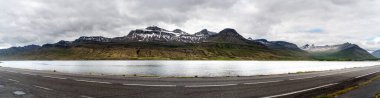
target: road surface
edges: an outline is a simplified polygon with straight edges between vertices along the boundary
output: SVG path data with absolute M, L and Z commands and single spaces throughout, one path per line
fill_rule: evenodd
M 362 87 L 358 87 L 360 88 L 351 91 L 342 95 L 338 96 L 338 98 L 376 98 L 374 97 L 378 94 L 380 94 L 380 79 L 377 79 L 373 81 L 367 85 L 366 85 Z
M 379 72 L 380 70 L 380 66 L 369 66 L 371 67 L 350 68 L 346 69 L 336 70 L 317 72 L 297 74 L 288 74 L 261 76 L 237 77 L 225 77 L 203 78 L 172 78 L 168 77 L 164 78 L 154 77 L 113 76 L 99 75 L 89 75 L 71 74 L 48 71 L 41 71 L 1 67 L 0 68 L 0 97 L 4 97 L 8 98 L 12 97 L 21 98 L 37 97 L 58 98 L 64 97 L 75 98 L 151 98 L 232 98 L 245 97 L 254 98 L 258 98 L 262 97 L 266 98 L 287 97 L 291 97 L 291 95 L 301 93 L 308 91 L 327 87 L 338 84 L 342 81 L 354 78 L 358 78 Z M 26 93 L 22 95 L 14 95 L 15 91 L 22 91 Z

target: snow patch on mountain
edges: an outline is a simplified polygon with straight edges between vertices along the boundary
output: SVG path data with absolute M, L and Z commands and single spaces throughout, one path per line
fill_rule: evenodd
M 217 34 L 217 33 L 210 32 L 206 30 L 207 31 L 202 31 L 195 34 L 190 34 L 186 32 L 179 29 L 174 29 L 176 30 L 171 31 L 157 27 L 158 26 L 151 26 L 144 29 L 137 29 L 130 32 L 127 36 L 127 37 L 129 41 L 148 42 L 174 42 L 193 43 L 198 43 L 202 42 L 207 39 L 206 38 L 210 36 L 210 35 Z
M 208 37 L 212 35 L 216 35 L 218 33 L 210 31 L 209 31 L 206 29 L 204 29 L 200 31 L 195 33 L 194 35 L 200 37 Z
M 75 40 L 74 42 L 111 42 L 111 38 L 108 38 L 100 36 L 88 36 L 90 37 L 86 36 L 84 36 L 80 37 L 80 38 Z

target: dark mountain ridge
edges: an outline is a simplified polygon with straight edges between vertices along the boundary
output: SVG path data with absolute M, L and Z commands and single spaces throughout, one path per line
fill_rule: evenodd
M 158 26 L 151 26 L 144 29 L 139 29 L 133 30 L 125 36 L 112 38 L 108 38 L 100 36 L 83 36 L 73 41 L 64 41 L 62 40 L 53 44 L 45 44 L 41 46 L 31 45 L 33 46 L 15 47 L 0 50 L 0 59 L 6 60 L 25 59 L 53 59 L 51 60 L 62 59 L 68 60 L 77 59 L 89 59 L 93 60 L 102 59 L 237 59 L 252 60 L 250 59 L 259 60 L 312 60 L 312 56 L 307 52 L 299 48 L 295 44 L 283 41 L 268 41 L 264 39 L 259 39 L 255 40 L 251 38 L 246 39 L 235 30 L 230 28 L 227 28 L 217 33 L 204 29 L 193 34 L 188 33 L 179 29 L 176 29 L 172 31 L 157 27 Z M 352 52 L 354 55 L 356 52 Z
M 205 40 L 209 42 L 225 43 L 231 43 L 246 44 L 247 40 L 248 39 L 246 39 L 235 31 L 236 30 L 229 28 L 227 28 L 223 30 L 218 33 L 219 34 L 212 35 Z
M 0 55 L 3 56 L 9 56 L 15 54 L 24 52 L 33 51 L 38 49 L 42 47 L 41 46 L 35 45 L 26 45 L 28 46 L 18 47 L 11 47 L 7 49 L 0 49 Z
M 282 50 L 280 49 L 287 50 L 293 50 L 300 51 L 301 49 L 295 44 L 284 41 L 269 41 L 265 39 L 257 39 L 255 40 L 251 39 L 252 41 L 260 43 L 266 46 L 271 49 L 278 49 Z

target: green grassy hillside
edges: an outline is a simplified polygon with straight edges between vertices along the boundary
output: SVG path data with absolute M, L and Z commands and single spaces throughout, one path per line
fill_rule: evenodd
M 303 51 L 283 50 L 275 50 L 269 49 L 263 46 L 252 44 L 242 44 L 220 43 L 208 43 L 186 44 L 170 43 L 172 44 L 164 43 L 140 43 L 110 43 L 94 44 L 90 43 L 74 45 L 70 47 L 58 47 L 54 46 L 50 47 L 43 47 L 35 50 L 29 51 L 24 51 L 20 52 L 10 55 L 4 55 L 0 58 L 3 60 L 71 60 L 100 60 L 139 59 L 160 59 L 167 60 L 165 59 L 178 60 L 312 60 L 308 53 Z
M 376 57 L 373 56 L 363 49 L 354 47 L 356 48 L 351 48 L 343 50 L 337 52 L 325 53 L 327 52 L 317 53 L 312 53 L 314 59 L 323 60 L 333 60 L 331 61 L 340 60 L 344 60 L 348 61 L 353 60 L 376 60 Z

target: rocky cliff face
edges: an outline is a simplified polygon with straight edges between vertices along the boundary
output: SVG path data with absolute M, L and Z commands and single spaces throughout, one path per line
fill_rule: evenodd
M 148 27 L 144 29 L 137 29 L 130 32 L 126 37 L 126 38 L 128 41 L 137 42 L 171 42 L 190 43 L 199 43 L 204 41 L 208 36 L 199 34 L 189 34 L 179 29 L 174 29 L 176 30 L 171 31 L 154 26 L 150 27 Z

